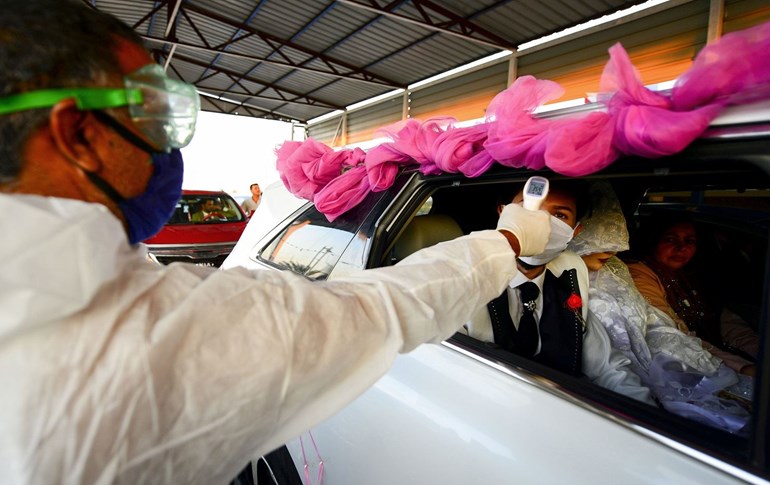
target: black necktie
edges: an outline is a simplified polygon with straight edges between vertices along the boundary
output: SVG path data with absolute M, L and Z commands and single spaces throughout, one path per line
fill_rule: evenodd
M 516 346 L 520 354 L 527 357 L 531 357 L 535 355 L 537 348 L 539 337 L 535 315 L 536 303 L 539 293 L 539 288 L 535 283 L 527 282 L 519 286 L 522 309 L 522 314 L 519 322 L 516 339 Z

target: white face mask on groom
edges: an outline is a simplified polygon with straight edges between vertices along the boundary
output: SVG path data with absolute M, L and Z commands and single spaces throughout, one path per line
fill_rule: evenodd
M 550 220 L 551 232 L 548 242 L 544 251 L 538 255 L 518 258 L 525 263 L 534 266 L 538 266 L 546 264 L 554 259 L 566 249 L 568 244 L 573 239 L 574 229 L 566 223 L 551 215 Z

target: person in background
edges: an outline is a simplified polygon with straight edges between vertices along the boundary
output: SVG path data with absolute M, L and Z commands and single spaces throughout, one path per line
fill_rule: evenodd
M 417 252 L 395 266 L 361 272 L 318 284 L 288 272 L 213 269 L 186 264 L 147 265 L 145 247 L 137 243 L 158 232 L 173 212 L 181 194 L 183 163 L 180 150 L 192 138 L 199 101 L 194 87 L 168 77 L 128 26 L 75 0 L 0 0 L 0 210 L 16 216 L 0 221 L 5 247 L 13 256 L 0 261 L 0 386 L 4 393 L 0 405 L 0 483 L 226 483 L 254 457 L 262 456 L 342 409 L 386 373 L 398 353 L 449 337 L 516 274 L 515 257 L 541 253 L 549 236 L 548 214 L 509 204 L 501 214 L 497 230 L 482 231 Z
M 569 249 L 581 256 L 589 271 L 590 284 L 588 304 L 589 312 L 588 317 L 606 329 L 613 347 L 623 353 L 631 362 L 630 368 L 651 391 L 656 400 L 666 409 L 676 414 L 734 433 L 742 432 L 750 417 L 748 410 L 739 403 L 739 399 L 724 399 L 718 394 L 726 389 L 738 398 L 746 397 L 743 389 L 751 390 L 752 380 L 747 377 L 742 381 L 736 373 L 703 348 L 699 339 L 681 332 L 669 316 L 648 303 L 636 288 L 627 267 L 615 254 L 629 249 L 629 237 L 625 218 L 611 185 L 605 182 L 593 182 L 590 187 L 592 202 L 592 213 L 581 220 L 582 231 L 569 243 Z
M 223 213 L 223 210 L 220 203 L 216 200 L 211 198 L 205 198 L 200 204 L 200 209 L 191 215 L 191 221 L 195 222 L 218 221 L 223 221 L 228 219 Z
M 587 269 L 580 257 L 570 251 L 565 251 L 570 240 L 582 230 L 577 220 L 591 209 L 584 182 L 578 181 L 553 181 L 541 208 L 551 214 L 551 236 L 545 252 L 531 257 L 522 257 L 517 260 L 519 272 L 502 294 L 477 311 L 465 328 L 468 335 L 482 341 L 493 342 L 499 347 L 574 376 L 585 376 L 598 385 L 647 403 L 654 404 L 649 391 L 628 367 L 630 360 L 611 348 L 609 339 L 603 327 L 587 319 L 588 279 Z M 520 189 L 513 199 L 514 204 L 523 202 L 523 194 Z
M 640 258 L 627 264 L 634 282 L 642 295 L 654 306 L 667 314 L 674 320 L 681 331 L 699 337 L 703 342 L 704 347 L 736 371 L 748 375 L 754 375 L 756 371 L 755 359 L 758 347 L 758 335 L 740 317 L 722 308 L 716 298 L 709 298 L 693 272 L 694 268 L 692 263 L 697 251 L 699 237 L 694 224 L 689 219 L 676 216 L 668 217 L 661 216 L 640 227 L 631 248 Z M 740 356 L 730 350 L 733 345 L 747 356 Z
M 258 207 L 261 201 L 262 196 L 262 192 L 258 183 L 250 184 L 251 197 L 243 201 L 242 206 L 245 213 L 249 216 L 253 215 L 254 212 Z

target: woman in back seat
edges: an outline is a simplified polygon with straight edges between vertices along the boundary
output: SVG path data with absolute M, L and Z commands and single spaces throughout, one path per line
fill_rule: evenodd
M 722 308 L 718 298 L 708 295 L 693 271 L 692 263 L 698 248 L 698 235 L 694 223 L 684 217 L 659 217 L 639 229 L 638 245 L 635 239 L 635 249 L 641 260 L 629 263 L 629 270 L 638 289 L 652 305 L 669 315 L 682 331 L 698 337 L 703 341 L 704 347 L 736 371 L 753 376 L 756 370 L 755 362 L 758 348 L 758 336 L 740 317 Z

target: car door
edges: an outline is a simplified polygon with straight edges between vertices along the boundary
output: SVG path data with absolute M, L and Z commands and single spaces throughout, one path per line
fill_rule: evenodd
M 390 372 L 352 404 L 287 445 L 297 469 L 314 481 L 321 477 L 325 483 L 663 483 L 767 483 L 767 371 L 755 381 L 754 416 L 749 435 L 737 436 L 687 420 L 494 348 L 459 334 L 440 345 L 425 345 L 410 354 L 399 356 Z M 472 181 L 456 175 L 427 177 L 405 171 L 391 190 L 370 194 L 362 204 L 331 224 L 310 207 L 254 245 L 250 257 L 277 269 L 306 270 L 312 261 L 325 268 L 321 276 L 305 271 L 307 277 L 328 280 L 351 271 L 397 263 L 393 250 L 408 224 L 428 205 L 431 212 L 450 214 L 466 232 L 488 228 L 495 216 L 488 213 L 495 184 L 523 183 L 531 173 L 501 168 Z M 730 186 L 737 195 L 750 186 L 768 190 L 767 141 L 707 143 L 676 157 L 653 161 L 625 160 L 594 176 L 612 180 L 628 200 L 640 202 L 651 186 L 679 191 L 686 186 Z M 302 242 L 309 257 L 295 268 L 273 256 L 279 240 L 288 243 L 287 233 L 301 223 L 325 228 Z M 761 321 L 767 322 L 767 290 L 760 295 Z M 329 231 L 346 233 L 339 244 L 330 245 Z M 770 197 L 759 197 L 764 212 Z M 767 265 L 761 270 L 767 288 Z M 321 264 L 317 258 L 332 258 Z

